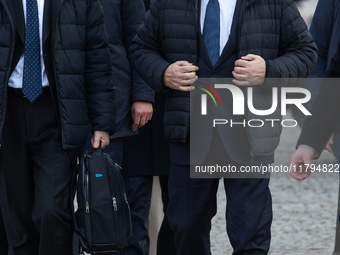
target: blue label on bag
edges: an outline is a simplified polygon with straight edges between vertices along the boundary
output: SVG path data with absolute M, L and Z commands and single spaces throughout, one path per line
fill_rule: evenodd
M 96 177 L 102 177 L 102 174 L 95 174 Z

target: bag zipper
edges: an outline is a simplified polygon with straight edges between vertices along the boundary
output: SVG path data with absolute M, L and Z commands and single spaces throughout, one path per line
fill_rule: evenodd
M 89 205 L 89 176 L 88 171 L 89 167 L 88 160 L 85 159 L 87 168 L 86 168 L 87 170 L 85 174 L 85 179 L 84 177 L 85 181 L 85 212 L 88 214 L 90 212 Z M 85 155 L 85 158 L 91 158 L 91 156 L 89 155 Z
M 113 202 L 113 205 L 114 211 L 118 211 L 117 201 L 115 197 L 112 198 Z
M 124 193 L 124 195 L 125 201 L 129 210 L 131 210 L 129 205 L 126 193 Z

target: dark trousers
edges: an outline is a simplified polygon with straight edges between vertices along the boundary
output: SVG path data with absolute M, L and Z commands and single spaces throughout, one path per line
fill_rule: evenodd
M 31 104 L 26 98 L 9 95 L 5 123 L 3 128 L 0 170 L 0 190 L 4 195 L 0 196 L 0 200 L 9 246 L 9 254 L 21 255 L 72 255 L 72 238 L 73 230 L 69 192 L 69 182 L 76 163 L 76 151 L 67 151 L 62 148 L 61 133 L 57 120 L 50 93 L 45 89 L 43 94 Z
M 1 208 L 0 209 L 0 255 L 7 255 L 8 253 L 8 243 L 6 234 L 5 227 L 2 215 Z
M 151 199 L 153 179 L 153 176 L 142 176 L 138 177 L 130 177 L 124 178 L 126 191 L 131 210 L 132 226 L 133 235 L 129 246 L 118 254 L 122 255 L 148 255 L 150 243 L 149 234 L 149 215 Z M 166 213 L 158 235 L 157 246 L 157 255 L 175 255 L 176 253 L 174 242 L 174 235 L 170 228 Z M 168 176 L 160 176 L 160 182 L 162 193 L 163 206 L 165 211 L 169 202 L 167 187 L 168 183 Z
M 127 196 L 130 206 L 131 210 L 132 230 L 132 238 L 129 246 L 117 254 L 121 255 L 148 255 L 150 242 L 149 235 L 149 214 L 151 199 L 152 188 L 153 180 L 153 176 L 142 176 L 140 177 L 130 177 L 124 178 L 125 187 Z
M 174 241 L 174 233 L 170 228 L 170 227 L 167 214 L 167 209 L 169 204 L 169 200 L 168 183 L 169 177 L 167 176 L 160 176 L 159 179 L 162 192 L 162 198 L 163 206 L 164 218 L 162 222 L 161 227 L 159 231 L 157 243 L 157 255 L 175 255 L 176 253 L 176 249 Z
M 168 209 L 168 218 L 171 228 L 175 233 L 175 242 L 177 255 L 186 255 L 190 254 L 201 255 L 210 255 L 210 240 L 211 220 L 217 212 L 217 200 L 216 195 L 219 183 L 219 179 L 190 179 L 190 171 L 189 166 L 171 164 L 169 179 L 169 193 L 170 201 Z M 234 249 L 233 255 L 260 255 L 268 253 L 270 242 L 270 230 L 272 219 L 272 205 L 271 196 L 268 185 L 270 179 L 224 179 L 224 183 L 227 200 L 226 218 L 227 222 L 227 231 L 231 244 Z

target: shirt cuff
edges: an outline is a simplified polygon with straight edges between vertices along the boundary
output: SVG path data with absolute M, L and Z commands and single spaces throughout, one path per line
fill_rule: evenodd
M 314 151 L 314 155 L 313 159 L 317 159 L 319 156 L 316 150 L 310 146 L 302 144 L 297 147 L 302 147 L 300 146 L 309 148 Z

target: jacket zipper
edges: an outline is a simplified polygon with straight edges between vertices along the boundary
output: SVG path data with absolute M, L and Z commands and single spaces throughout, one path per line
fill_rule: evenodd
M 90 170 L 87 170 L 84 176 L 85 188 L 85 211 L 87 214 L 90 213 L 89 204 L 89 173 L 88 175 L 89 171 Z M 89 169 L 89 166 L 88 161 L 89 160 L 85 159 L 87 168 L 85 169 Z M 86 158 L 91 158 L 91 156 L 89 155 L 85 155 Z

